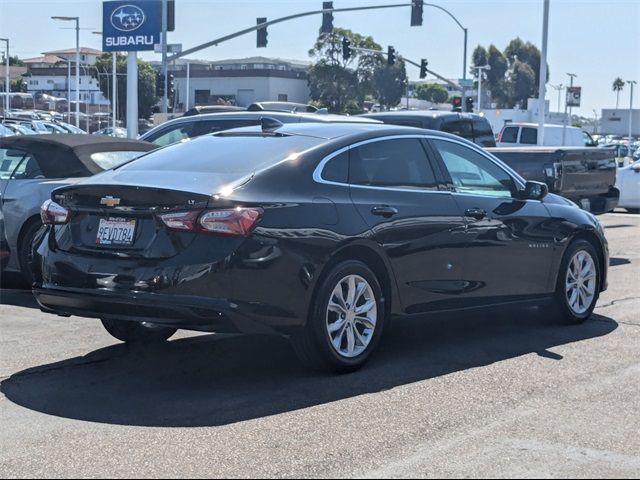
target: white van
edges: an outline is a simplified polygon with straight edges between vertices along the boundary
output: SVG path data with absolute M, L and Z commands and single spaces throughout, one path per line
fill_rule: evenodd
M 508 123 L 503 128 L 497 139 L 497 147 L 508 147 L 518 145 L 537 145 L 538 141 L 538 125 L 531 123 Z M 567 126 L 564 146 L 596 146 L 596 142 L 591 137 L 588 133 L 577 127 Z M 544 146 L 563 146 L 563 125 L 545 124 Z

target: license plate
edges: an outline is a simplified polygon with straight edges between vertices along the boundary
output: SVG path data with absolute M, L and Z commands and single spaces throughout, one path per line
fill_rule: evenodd
M 128 246 L 133 245 L 136 222 L 136 220 L 129 220 L 121 218 L 110 218 L 106 219 L 100 219 L 96 243 L 100 245 Z

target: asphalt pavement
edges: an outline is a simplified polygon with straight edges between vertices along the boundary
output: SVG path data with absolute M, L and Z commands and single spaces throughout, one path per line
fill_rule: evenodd
M 581 326 L 561 326 L 532 309 L 459 316 L 435 316 L 395 323 L 379 353 L 364 370 L 344 377 L 313 373 L 299 366 L 289 344 L 280 338 L 179 334 L 165 345 L 144 349 L 125 346 L 108 335 L 96 320 L 56 317 L 39 312 L 28 290 L 22 289 L 14 277 L 4 276 L 0 296 L 0 473 L 4 477 L 294 477 L 429 477 L 542 478 L 577 477 L 638 478 L 640 470 L 640 216 L 620 213 L 601 216 L 611 248 L 610 289 L 602 295 L 593 318 Z

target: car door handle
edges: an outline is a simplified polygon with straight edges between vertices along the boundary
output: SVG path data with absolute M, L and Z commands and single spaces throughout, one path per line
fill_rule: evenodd
M 473 219 L 480 220 L 487 216 L 487 212 L 485 210 L 478 208 L 470 208 L 472 209 L 467 209 L 465 212 L 465 216 L 475 218 Z
M 398 210 L 395 208 L 388 206 L 385 205 L 381 206 L 377 206 L 372 208 L 371 213 L 374 215 L 381 216 L 385 218 L 389 218 L 397 214 Z

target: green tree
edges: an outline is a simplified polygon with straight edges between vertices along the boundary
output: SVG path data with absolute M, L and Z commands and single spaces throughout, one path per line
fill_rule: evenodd
M 437 84 L 431 83 L 426 84 L 421 84 L 416 87 L 416 96 L 418 99 L 427 101 L 435 103 L 444 103 L 448 101 L 449 95 L 448 90 L 444 86 Z
M 335 28 L 331 33 L 321 33 L 309 54 L 315 61 L 309 71 L 309 85 L 312 100 L 336 113 L 354 112 L 359 111 L 366 95 L 373 93 L 373 78 L 377 65 L 382 57 L 378 54 L 363 54 L 355 51 L 350 59 L 344 60 L 342 54 L 342 38 L 348 38 L 351 42 L 351 46 L 375 50 L 381 50 L 381 46 L 374 41 L 372 37 L 358 34 L 346 29 Z
M 618 109 L 619 105 L 619 100 L 620 94 L 623 90 L 625 86 L 625 83 L 622 78 L 618 77 L 614 80 L 612 87 L 613 91 L 616 93 L 616 110 Z
M 138 60 L 138 109 L 140 118 L 148 118 L 152 113 L 153 106 L 157 104 L 158 98 L 156 95 L 156 74 L 150 64 L 142 60 Z M 100 73 L 106 72 L 109 75 L 99 75 L 93 69 L 93 76 L 99 80 L 100 89 L 105 97 L 112 101 L 112 89 L 111 80 L 113 71 L 112 68 L 112 57 L 110 53 L 106 53 L 98 56 L 95 66 Z M 118 80 L 118 118 L 124 121 L 126 118 L 127 90 L 126 85 L 127 57 L 123 54 L 117 54 L 116 69 Z
M 510 42 L 503 53 L 508 60 L 512 68 L 517 61 L 528 64 L 534 72 L 535 76 L 535 81 L 533 90 L 531 96 L 538 97 L 540 74 L 541 52 L 535 45 L 530 42 L 525 42 L 518 37 Z M 548 82 L 550 74 L 549 69 L 547 65 L 547 76 L 546 81 Z
M 506 75 L 509 68 L 507 58 L 493 43 L 488 49 L 487 64 L 492 68 L 486 72 L 487 88 L 491 93 L 493 100 L 497 103 L 500 108 L 504 108 L 509 102 L 508 87 L 506 84 Z
M 394 66 L 389 66 L 385 60 L 380 60 L 373 74 L 373 86 L 374 94 L 381 106 L 385 106 L 389 108 L 397 106 L 406 92 L 408 80 L 405 61 L 398 59 Z
M 515 105 L 519 104 L 521 108 L 526 108 L 527 99 L 531 97 L 531 93 L 535 85 L 535 73 L 528 63 L 518 61 L 514 61 L 510 74 L 510 95 L 515 107 Z
M 16 93 L 27 93 L 28 91 L 27 84 L 21 79 L 17 79 L 15 80 L 11 80 L 10 82 L 10 86 L 11 92 Z

